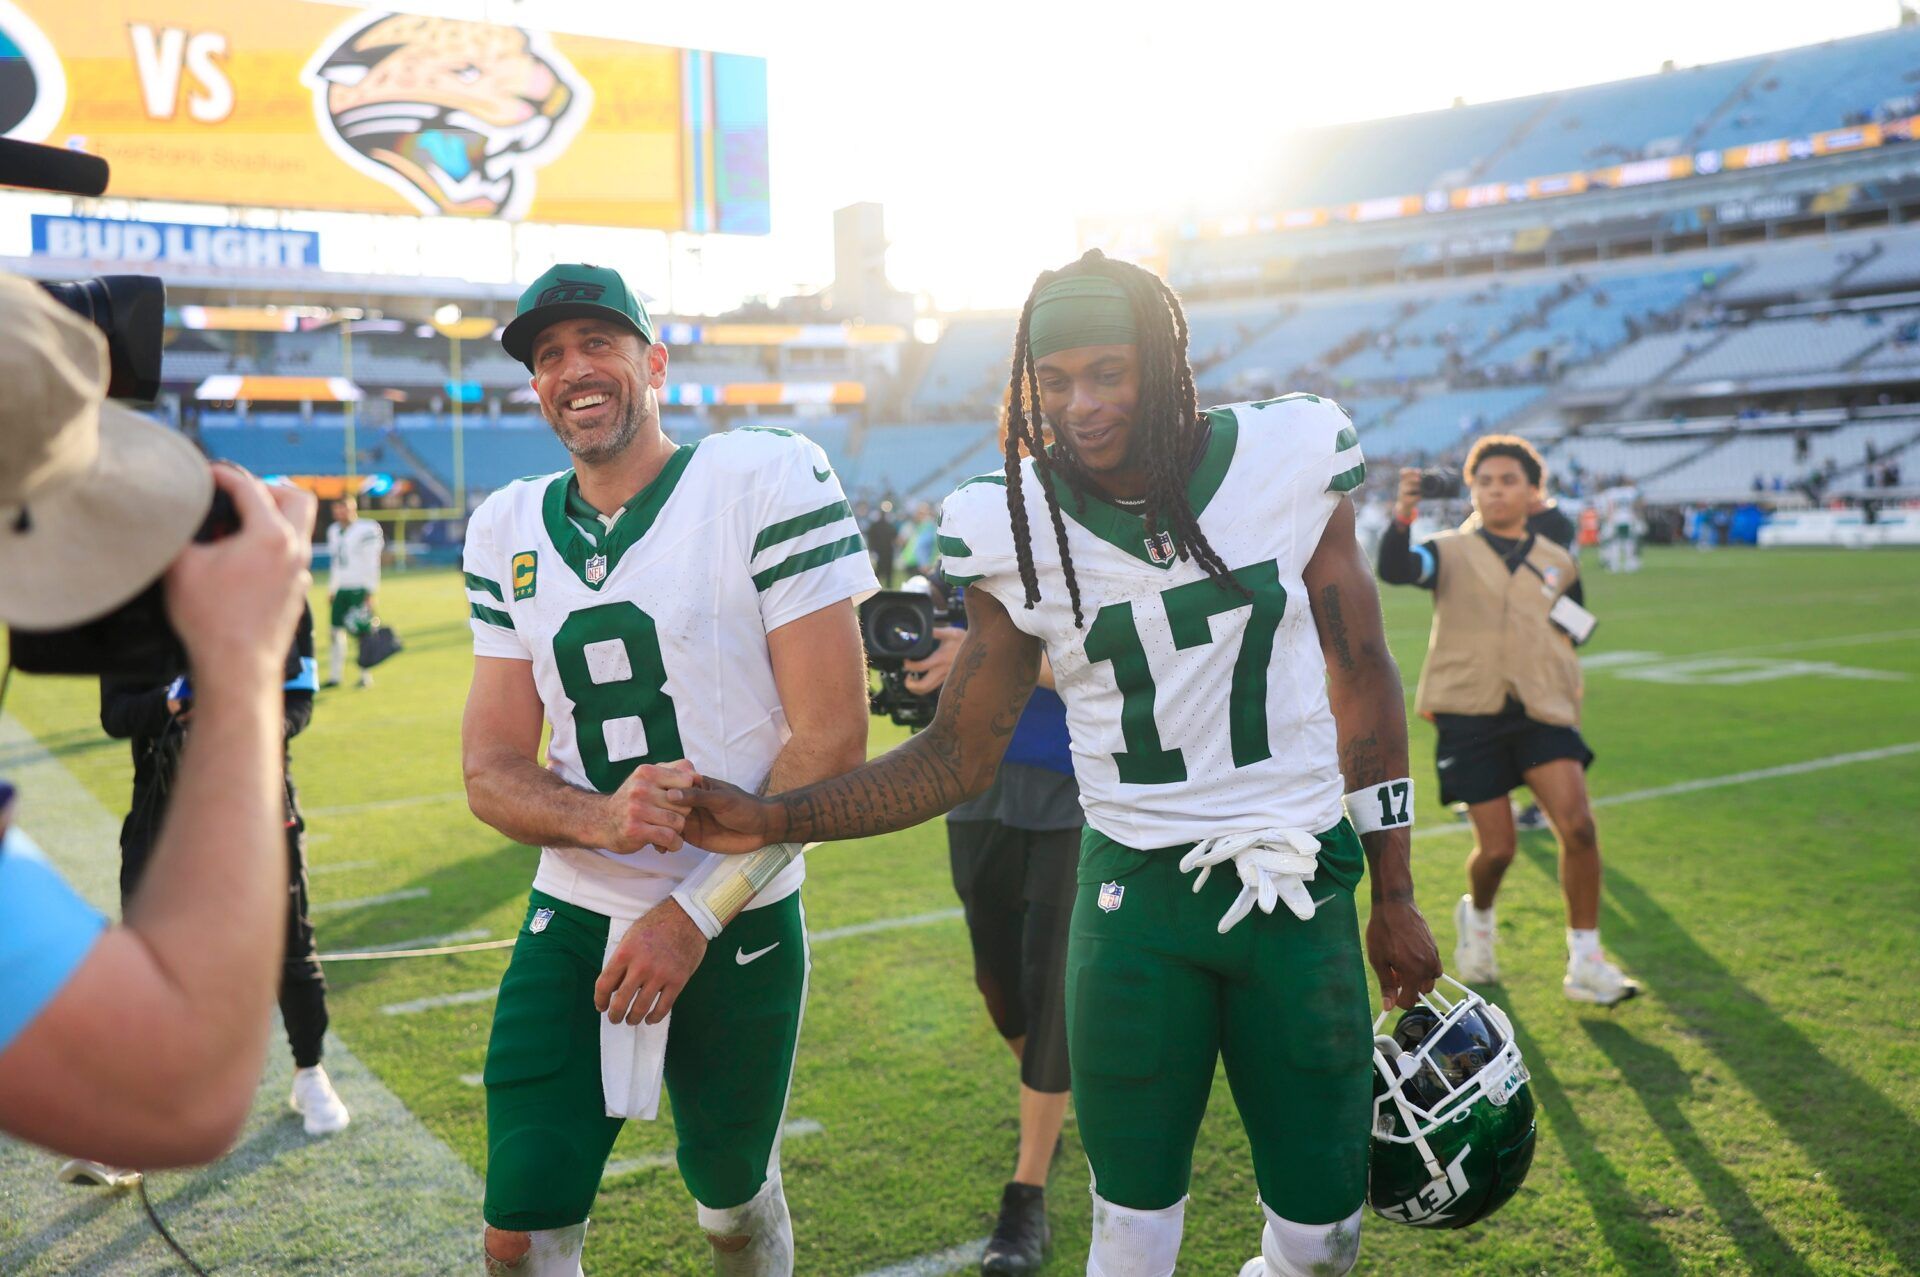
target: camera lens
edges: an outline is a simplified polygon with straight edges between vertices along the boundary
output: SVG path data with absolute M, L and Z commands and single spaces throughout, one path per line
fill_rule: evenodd
M 907 656 L 925 641 L 926 635 L 920 614 L 913 607 L 897 604 L 889 604 L 876 609 L 870 621 L 870 631 L 880 654 L 891 656 Z

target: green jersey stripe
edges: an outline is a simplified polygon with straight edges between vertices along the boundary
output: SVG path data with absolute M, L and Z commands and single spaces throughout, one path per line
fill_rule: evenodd
M 470 603 L 470 615 L 474 618 L 505 629 L 515 629 L 512 618 L 508 613 L 490 608 L 477 603 Z
M 756 536 L 751 553 L 756 556 L 769 547 L 852 516 L 851 508 L 845 498 L 811 511 L 769 525 Z
M 984 579 L 984 575 L 959 575 L 943 572 L 943 577 L 949 586 L 964 588 Z
M 1333 477 L 1329 482 L 1327 491 L 1345 493 L 1359 486 L 1365 477 L 1366 466 L 1362 463 Z
M 819 567 L 842 558 L 866 551 L 863 539 L 857 534 L 794 555 L 776 565 L 756 574 L 752 578 L 757 590 L 763 592 L 779 581 Z
M 963 539 L 941 534 L 937 536 L 936 544 L 939 554 L 944 557 L 971 557 L 973 552 Z
M 1350 425 L 1342 428 L 1336 437 L 1335 446 L 1336 453 L 1356 446 L 1359 442 L 1356 429 Z
M 489 594 L 497 601 L 503 601 L 503 593 L 499 584 L 471 573 L 464 573 L 465 587 L 470 590 L 483 591 Z

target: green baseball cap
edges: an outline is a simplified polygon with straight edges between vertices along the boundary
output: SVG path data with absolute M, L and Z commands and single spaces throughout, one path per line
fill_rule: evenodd
M 549 325 L 566 319 L 590 317 L 618 320 L 628 326 L 649 346 L 655 341 L 654 327 L 646 308 L 616 271 L 584 263 L 557 264 L 539 277 L 520 296 L 515 317 L 503 330 L 500 342 L 508 354 L 532 370 L 532 350 L 537 335 Z

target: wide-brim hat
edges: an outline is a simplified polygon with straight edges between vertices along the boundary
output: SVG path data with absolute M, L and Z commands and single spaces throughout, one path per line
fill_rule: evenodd
M 150 585 L 188 544 L 208 513 L 214 485 L 207 461 L 184 436 L 105 398 L 109 367 L 105 340 L 97 330 L 24 279 L 0 274 L 0 381 L 9 391 L 0 401 L 0 622 L 33 630 L 59 629 L 108 614 Z

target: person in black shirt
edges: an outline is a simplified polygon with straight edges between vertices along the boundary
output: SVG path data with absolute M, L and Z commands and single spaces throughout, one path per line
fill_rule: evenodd
M 193 710 L 190 690 L 180 681 L 160 686 L 104 677 L 101 681 L 101 725 L 110 737 L 131 740 L 134 769 L 132 804 L 122 826 L 120 884 L 123 909 L 137 891 L 167 812 Z M 345 1127 L 351 1119 L 322 1067 L 323 1040 L 329 1022 L 325 983 L 309 913 L 303 820 L 289 766 L 285 782 L 285 824 L 288 864 L 287 937 L 278 999 L 296 1069 L 291 1103 L 311 1135 L 327 1134 Z M 316 682 L 312 613 L 303 607 L 288 668 L 297 670 L 283 688 L 283 740 L 290 741 L 310 724 Z

